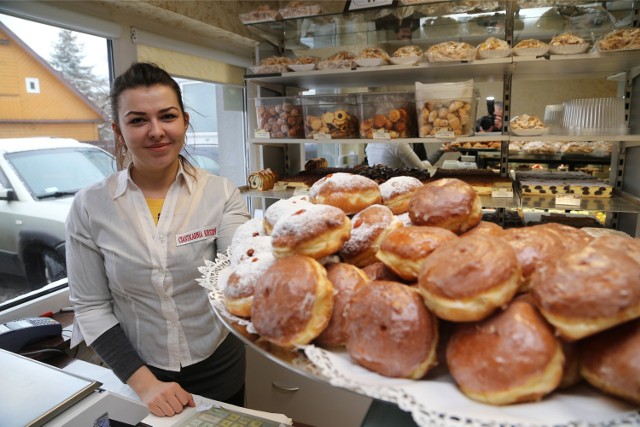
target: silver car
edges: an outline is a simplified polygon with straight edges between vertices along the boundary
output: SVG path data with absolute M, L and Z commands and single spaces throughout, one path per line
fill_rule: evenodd
M 64 226 L 74 194 L 82 188 L 105 178 L 116 170 L 115 159 L 111 154 L 93 145 L 81 143 L 71 138 L 31 138 L 0 139 L 0 274 L 23 276 L 31 289 L 35 289 L 66 276 L 65 259 L 65 241 Z

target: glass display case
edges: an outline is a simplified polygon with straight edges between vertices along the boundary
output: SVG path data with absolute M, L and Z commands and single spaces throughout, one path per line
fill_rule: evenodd
M 616 190 L 612 199 L 607 201 L 581 200 L 574 209 L 598 209 L 606 212 L 607 226 L 615 228 L 621 215 L 632 214 L 633 219 L 626 221 L 634 234 L 639 231 L 640 188 L 627 178 L 635 173 L 629 165 L 639 163 L 640 125 L 632 119 L 637 116 L 638 102 L 634 95 L 640 85 L 640 42 L 636 41 L 621 49 L 601 50 L 599 42 L 604 36 L 624 31 L 635 34 L 639 27 L 640 6 L 637 1 L 578 2 L 574 1 L 521 1 L 485 1 L 400 2 L 396 7 L 379 8 L 357 12 L 335 13 L 249 24 L 251 30 L 261 34 L 265 41 L 257 50 L 256 62 L 272 54 L 286 57 L 315 56 L 323 60 L 336 52 L 349 51 L 355 54 L 366 48 L 381 48 L 390 55 L 401 46 L 416 45 L 424 51 L 437 44 L 455 42 L 477 46 L 490 37 L 506 42 L 511 49 L 523 41 L 533 39 L 549 47 L 555 37 L 568 33 L 580 38 L 587 47 L 582 52 L 550 50 L 537 54 L 522 54 L 510 52 L 506 55 L 440 62 L 392 63 L 367 67 L 354 65 L 344 68 L 289 71 L 261 74 L 248 73 L 245 77 L 249 102 L 253 99 L 276 94 L 283 96 L 330 93 L 360 93 L 414 90 L 416 83 L 460 82 L 472 79 L 482 94 L 477 104 L 484 109 L 486 95 L 494 96 L 502 108 L 502 132 L 445 138 L 401 138 L 396 141 L 423 144 L 434 149 L 446 144 L 465 148 L 465 152 L 496 166 L 504 177 L 510 172 L 510 156 L 514 156 L 515 142 L 538 142 L 558 145 L 559 142 L 610 143 L 611 149 L 605 159 L 600 153 L 593 163 L 600 168 L 609 161 L 609 181 Z M 624 99 L 624 119 L 629 132 L 604 135 L 569 135 L 560 131 L 541 135 L 513 135 L 509 127 L 510 118 L 526 113 L 543 118 L 546 106 L 562 104 L 576 99 L 614 97 Z M 255 116 L 248 114 L 247 125 L 250 147 L 250 167 L 255 171 L 269 166 L 284 175 L 301 170 L 306 158 L 322 154 L 331 158 L 331 166 L 344 166 L 343 160 L 357 153 L 362 161 L 365 144 L 386 141 L 365 138 L 337 139 L 266 139 L 258 137 Z M 530 165 L 567 166 L 557 160 L 573 158 L 557 153 L 519 153 Z M 482 201 L 485 207 L 516 209 L 540 205 L 515 196 L 510 200 L 491 198 Z M 411 39 L 397 32 L 404 22 L 417 22 L 411 29 Z M 589 160 L 582 156 L 580 163 L 568 168 L 589 167 Z M 313 29 L 326 25 L 322 32 L 303 30 L 310 25 Z M 553 200 L 541 209 L 553 209 Z M 485 156 L 486 146 L 496 147 Z M 477 117 L 486 113 L 478 109 Z

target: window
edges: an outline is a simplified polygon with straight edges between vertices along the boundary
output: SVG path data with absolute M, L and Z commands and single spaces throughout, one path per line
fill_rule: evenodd
M 0 194 L 0 311 L 10 305 L 9 300 L 25 295 L 36 296 L 34 290 L 41 289 L 49 282 L 67 275 L 57 270 L 56 263 L 65 262 L 54 256 L 64 251 L 64 224 L 73 195 L 81 188 L 103 178 L 115 170 L 115 162 L 109 151 L 112 140 L 103 110 L 109 87 L 108 39 L 0 14 L 0 55 L 8 61 L 2 68 L 2 80 L 0 94 L 0 183 L 4 190 Z M 25 249 L 16 243 L 25 230 L 43 230 L 58 240 L 49 242 L 52 246 L 62 243 L 61 248 L 52 247 L 45 262 L 35 264 L 43 266 L 43 271 L 29 271 L 24 267 Z M 16 142 L 37 146 L 36 150 L 22 151 Z M 44 250 L 35 252 L 29 251 L 30 256 L 48 253 Z M 3 138 L 12 138 L 12 142 L 8 141 L 3 146 Z
M 27 93 L 40 93 L 40 88 L 39 79 L 35 78 L 26 78 L 26 89 Z

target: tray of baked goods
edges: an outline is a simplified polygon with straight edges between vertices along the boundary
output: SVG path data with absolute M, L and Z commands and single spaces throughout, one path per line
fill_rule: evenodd
M 364 176 L 338 172 L 314 182 L 308 194 L 277 201 L 266 209 L 262 218 L 253 218 L 238 228 L 226 254 L 200 268 L 202 285 L 208 289 L 212 306 L 225 325 L 257 350 L 293 370 L 341 388 L 396 404 L 411 414 L 418 426 L 624 426 L 640 424 L 640 287 L 640 241 L 625 234 L 552 223 L 506 229 L 482 219 L 482 203 L 472 186 L 456 178 L 443 178 L 424 183 L 413 177 L 394 177 L 380 184 Z
M 458 169 L 452 170 L 441 168 L 431 168 L 427 170 L 421 170 L 413 168 L 394 168 L 379 164 L 374 166 L 360 165 L 353 167 L 329 167 L 325 158 L 313 158 L 306 162 L 303 170 L 292 175 L 279 177 L 274 171 L 268 169 L 252 172 L 247 179 L 248 183 L 244 190 L 252 189 L 257 191 L 274 192 L 293 190 L 299 190 L 299 192 L 308 192 L 316 182 L 332 174 L 341 173 L 356 175 L 368 178 L 379 184 L 383 183 L 392 178 L 405 177 L 410 177 L 425 183 L 442 178 L 457 178 L 471 184 L 476 191 L 482 196 L 490 195 L 496 187 L 512 189 L 513 180 L 508 177 L 501 177 L 499 173 L 489 169 Z

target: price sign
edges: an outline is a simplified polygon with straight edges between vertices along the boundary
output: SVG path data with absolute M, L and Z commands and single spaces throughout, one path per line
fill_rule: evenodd
M 436 131 L 435 136 L 435 137 L 440 138 L 455 138 L 455 134 L 453 129 L 449 128 L 441 128 Z
M 390 136 L 389 132 L 384 129 L 377 129 L 373 131 L 372 136 L 373 139 L 391 139 Z
M 313 137 L 314 140 L 330 140 L 332 139 L 330 134 L 327 134 L 323 132 L 320 132 L 313 135 Z
M 556 206 L 561 205 L 563 206 L 580 207 L 581 203 L 581 196 L 574 194 L 564 194 L 560 195 L 557 195 L 555 201 Z
M 513 190 L 512 188 L 502 187 L 494 187 L 492 188 L 492 192 L 491 194 L 492 198 L 513 198 Z
M 267 131 L 263 129 L 256 129 L 254 134 L 255 136 L 255 138 L 263 138 L 270 139 L 270 133 Z

